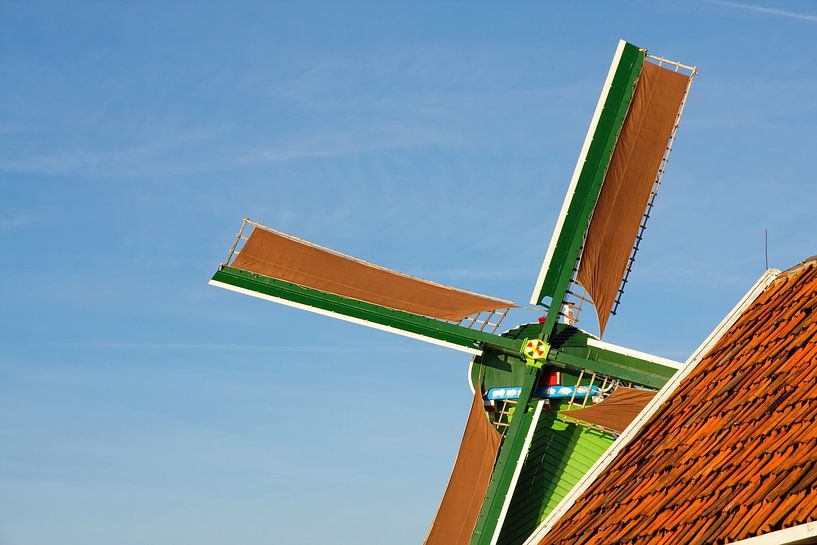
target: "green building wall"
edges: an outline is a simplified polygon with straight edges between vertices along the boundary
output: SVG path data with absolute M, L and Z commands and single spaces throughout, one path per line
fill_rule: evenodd
M 551 408 L 543 411 L 537 424 L 529 452 L 522 469 L 497 545 L 519 545 L 527 538 L 601 456 L 614 441 L 614 437 L 609 434 L 563 422 L 557 418 L 559 403 L 554 403 Z

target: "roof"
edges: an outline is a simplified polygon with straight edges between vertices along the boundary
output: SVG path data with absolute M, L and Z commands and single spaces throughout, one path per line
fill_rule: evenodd
M 617 140 L 586 235 L 576 276 L 579 283 L 586 289 L 594 304 L 599 322 L 600 337 L 604 331 L 628 268 L 637 240 L 648 206 L 657 189 L 655 182 L 671 144 L 670 139 L 677 125 L 679 115 L 692 75 L 684 74 L 650 62 L 644 62 L 628 113 Z
M 618 544 L 725 544 L 817 520 L 817 355 L 817 260 L 811 259 L 780 275 L 749 305 L 664 402 L 541 541 L 541 545 Z

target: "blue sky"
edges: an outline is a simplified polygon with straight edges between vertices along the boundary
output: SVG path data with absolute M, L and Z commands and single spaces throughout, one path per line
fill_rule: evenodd
M 5 260 L 0 283 L 0 543 L 11 545 L 80 544 L 421 544 L 447 480 L 469 405 L 465 355 L 224 292 L 206 285 L 245 215 L 305 238 L 407 272 L 522 302 L 527 300 L 618 38 L 700 67 L 667 176 L 619 316 L 610 321 L 605 340 L 683 360 L 763 271 L 763 230 L 768 227 L 770 265 L 785 268 L 817 252 L 814 160 L 817 118 L 817 8 L 813 3 L 696 2 L 601 3 L 170 3 L 0 2 L 0 242 Z

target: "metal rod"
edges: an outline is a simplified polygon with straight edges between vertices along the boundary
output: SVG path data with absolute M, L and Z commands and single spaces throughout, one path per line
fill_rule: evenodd
M 768 252 L 768 229 L 764 229 L 764 235 L 765 239 L 764 243 L 765 263 L 765 269 L 767 270 L 769 269 Z
M 691 72 L 697 72 L 697 66 L 692 66 L 686 65 L 679 62 L 668 59 L 648 53 L 645 57 L 658 61 L 659 65 L 663 63 L 671 64 L 677 68 L 682 68 L 690 71 Z
M 227 259 L 224 264 L 229 266 L 231 260 L 242 237 L 243 232 L 246 226 L 249 221 L 248 218 L 244 218 L 240 229 L 236 237 L 235 241 L 230 249 L 228 254 Z

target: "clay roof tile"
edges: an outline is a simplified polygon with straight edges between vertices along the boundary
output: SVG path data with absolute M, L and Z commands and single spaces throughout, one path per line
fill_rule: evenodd
M 817 517 L 817 298 L 817 257 L 780 274 L 725 333 L 621 452 L 544 538 L 540 544 L 586 545 L 591 543 L 649 545 L 684 543 L 726 543 L 807 522 Z

